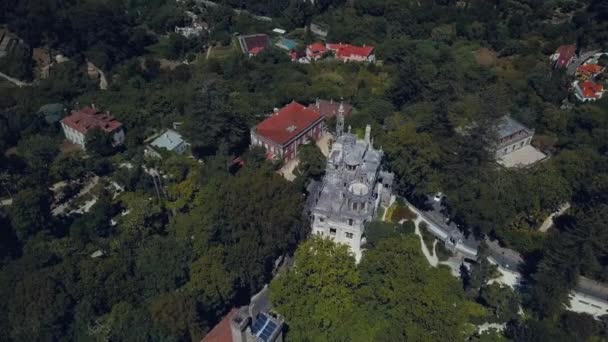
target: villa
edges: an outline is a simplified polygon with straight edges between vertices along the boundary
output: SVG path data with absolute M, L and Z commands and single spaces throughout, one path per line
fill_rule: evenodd
M 574 93 L 577 99 L 582 102 L 595 101 L 602 98 L 604 92 L 604 88 L 602 84 L 597 83 L 590 81 L 576 81 L 571 85 L 573 85 Z
M 267 118 L 256 126 L 251 129 L 251 146 L 261 146 L 266 149 L 268 158 L 281 158 L 286 160 L 290 160 L 297 156 L 298 147 L 302 144 L 319 139 L 322 135 L 324 131 L 324 117 L 317 111 L 307 107 L 294 101 L 280 109 L 275 109 L 273 113 Z
M 539 151 L 530 144 L 534 135 L 534 130 L 526 127 L 514 119 L 509 116 L 505 116 L 499 120 L 497 128 L 497 140 L 495 148 L 495 152 L 498 164 L 508 167 L 514 167 L 527 166 L 546 158 L 546 155 Z
M 113 145 L 119 145 L 123 143 L 125 136 L 122 126 L 122 123 L 118 121 L 112 116 L 108 112 L 104 113 L 100 112 L 94 107 L 87 107 L 81 110 L 72 111 L 71 115 L 66 117 L 61 120 L 61 125 L 66 139 L 75 144 L 79 145 L 85 150 L 85 141 L 87 133 L 92 129 L 100 129 L 107 134 L 111 135 Z
M 371 127 L 367 125 L 364 139 L 357 139 L 356 135 L 350 132 L 343 133 L 344 117 L 339 115 L 336 130 L 337 139 L 333 144 L 327 163 L 326 173 L 320 186 L 310 194 L 312 207 L 311 214 L 312 234 L 326 236 L 339 243 L 347 245 L 358 263 L 361 258 L 365 241 L 365 225 L 374 219 L 380 202 L 386 204 L 390 201 L 393 178 L 393 173 L 381 171 L 381 163 L 383 156 L 382 150 L 374 148 L 371 136 Z

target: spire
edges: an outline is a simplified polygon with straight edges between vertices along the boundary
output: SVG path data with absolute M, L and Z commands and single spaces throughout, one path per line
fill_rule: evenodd
M 369 145 L 371 141 L 371 127 L 370 125 L 366 125 L 365 132 L 365 142 Z
M 336 123 L 336 137 L 340 137 L 343 133 L 344 127 L 344 110 L 342 104 L 340 104 L 340 106 L 338 110 L 338 113 Z

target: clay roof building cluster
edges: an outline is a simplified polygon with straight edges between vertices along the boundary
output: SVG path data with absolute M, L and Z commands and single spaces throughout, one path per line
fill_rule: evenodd
M 361 46 L 339 43 L 329 43 L 315 42 L 315 43 L 308 45 L 306 51 L 307 58 L 310 60 L 317 60 L 324 56 L 331 51 L 335 54 L 335 58 L 341 61 L 348 62 L 348 61 L 367 62 L 375 62 L 375 57 L 374 53 L 375 47 L 366 45 Z
M 584 61 L 583 64 L 577 67 L 575 73 L 576 80 L 572 84 L 572 89 L 577 99 L 582 102 L 594 101 L 602 98 L 604 91 L 604 84 L 602 83 L 600 75 L 606 71 L 606 67 L 600 63 L 600 58 L 605 58 L 606 53 L 596 53 Z

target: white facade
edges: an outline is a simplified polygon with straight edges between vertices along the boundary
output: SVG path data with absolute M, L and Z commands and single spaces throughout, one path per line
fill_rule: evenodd
M 66 125 L 62 122 L 61 125 L 66 139 L 75 144 L 80 145 L 84 150 L 85 146 L 85 137 L 83 133 Z
M 370 125 L 366 130 L 366 136 L 364 140 L 358 140 L 354 134 L 349 133 L 343 134 L 337 133 L 338 137 L 332 147 L 328 160 L 325 176 L 319 192 L 310 195 L 315 197 L 312 212 L 312 234 L 326 236 L 339 243 L 348 245 L 358 263 L 362 256 L 362 246 L 365 242 L 365 224 L 373 219 L 381 199 L 386 193 L 390 193 L 390 187 L 393 177 L 389 172 L 380 172 L 380 164 L 383 154 L 381 150 L 374 149 L 370 136 Z
M 79 145 L 83 149 L 85 149 L 85 142 L 86 136 L 81 132 L 69 126 L 62 122 L 61 123 L 62 129 L 64 133 L 65 138 L 72 143 Z M 115 146 L 120 145 L 124 142 L 125 136 L 124 132 L 122 128 L 121 128 L 116 131 L 112 133 L 112 144 Z
M 497 148 L 496 154 L 498 158 L 499 158 L 513 152 L 531 144 L 532 137 L 528 137 L 520 140 L 518 140 L 510 144 L 511 145 L 501 146 L 498 150 Z
M 346 62 L 354 61 L 355 62 L 364 62 L 375 63 L 375 54 L 372 54 L 368 56 L 354 55 L 340 57 L 336 57 L 340 60 Z

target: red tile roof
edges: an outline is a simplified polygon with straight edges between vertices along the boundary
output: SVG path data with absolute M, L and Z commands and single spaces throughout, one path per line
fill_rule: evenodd
M 264 34 L 259 34 L 255 35 L 243 36 L 241 38 L 244 44 L 245 49 L 252 55 L 256 55 L 262 51 L 270 45 L 270 40 L 268 36 Z
M 78 111 L 72 111 L 72 114 L 62 119 L 62 123 L 84 134 L 86 134 L 89 129 L 96 128 L 100 128 L 106 132 L 110 133 L 123 126 L 123 125 L 108 113 L 102 113 L 90 107 L 87 107 Z
M 594 75 L 599 73 L 602 71 L 603 67 L 597 64 L 585 64 L 578 67 L 577 72 L 582 73 Z
M 323 118 L 319 112 L 308 108 L 294 101 L 284 107 L 266 119 L 255 127 L 255 131 L 257 135 L 264 137 L 280 145 L 283 145 L 310 127 L 314 123 L 319 121 Z
M 348 58 L 354 56 L 358 56 L 368 58 L 372 53 L 375 47 L 371 46 L 358 46 L 347 44 L 338 43 L 340 44 L 328 44 L 328 49 L 336 51 L 336 57 Z
M 232 342 L 231 324 L 231 320 L 236 313 L 238 309 L 234 308 L 200 341 L 202 342 Z
M 265 47 L 257 47 L 258 46 L 251 48 L 249 51 L 252 55 L 256 55 L 265 49 L 263 48 Z
M 556 52 L 559 56 L 557 61 L 556 62 L 556 67 L 566 67 L 569 62 L 575 54 L 576 49 L 576 45 L 561 45 L 557 50 Z
M 314 54 L 321 54 L 326 52 L 327 50 L 326 45 L 321 42 L 316 42 L 312 44 L 310 44 L 307 48 Z
M 352 106 L 348 103 L 344 102 L 329 100 L 317 100 L 316 102 L 309 105 L 308 108 L 318 111 L 320 114 L 326 118 L 332 117 L 337 115 L 341 103 L 343 104 L 344 116 L 347 117 L 351 114 L 352 110 Z
M 586 81 L 581 83 L 581 87 L 582 93 L 585 98 L 597 98 L 599 97 L 598 93 L 601 93 L 603 90 L 603 85 L 595 83 L 590 81 Z

